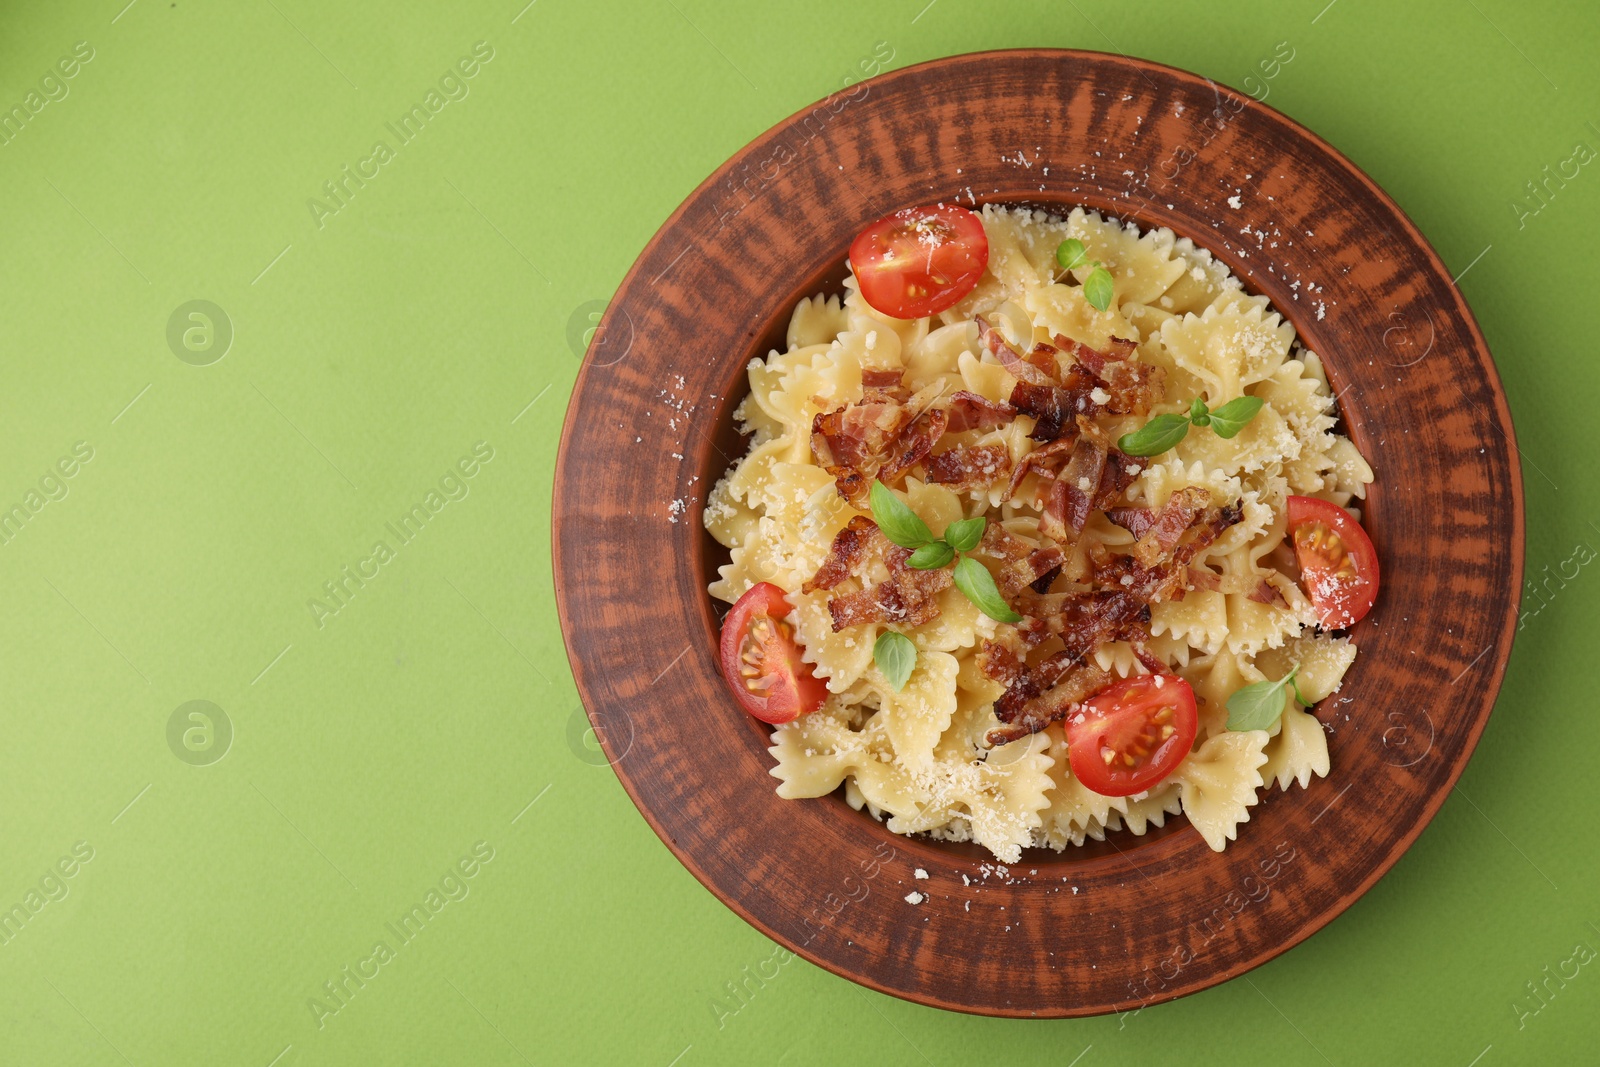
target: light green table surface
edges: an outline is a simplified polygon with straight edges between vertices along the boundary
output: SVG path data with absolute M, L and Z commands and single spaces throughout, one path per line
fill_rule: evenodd
M 1600 1013 L 1600 904 L 1595 684 L 1597 502 L 1596 236 L 1600 234 L 1600 166 L 1566 162 L 1600 147 L 1600 15 L 1588 4 L 1306 2 L 982 5 L 969 0 L 760 5 L 687 0 L 317 4 L 302 0 L 12 2 L 0 4 L 0 108 L 23 108 L 0 139 L 0 509 L 22 508 L 0 530 L 0 910 L 0 1012 L 0 1062 L 22 1064 L 907 1064 L 1482 1064 L 1595 1062 Z M 579 364 L 568 342 L 671 210 L 716 165 L 771 124 L 834 89 L 875 51 L 893 68 L 952 53 L 1013 45 L 1125 50 L 1254 90 L 1343 149 L 1398 199 L 1457 272 L 1495 353 L 1517 421 L 1527 488 L 1529 609 L 1495 716 L 1457 792 L 1399 867 L 1328 930 L 1243 980 L 1124 1019 L 1029 1023 L 963 1018 L 872 994 L 797 960 L 743 1002 L 725 991 L 773 947 L 705 892 L 654 837 L 584 734 L 552 604 L 547 503 L 559 424 Z M 390 127 L 434 90 L 439 108 L 407 142 Z M 1295 56 L 1269 81 L 1246 81 L 1283 41 Z M 419 502 L 429 521 L 402 537 L 389 528 Z M 184 318 L 196 299 L 220 307 L 225 320 Z M 429 920 L 395 930 L 415 904 Z

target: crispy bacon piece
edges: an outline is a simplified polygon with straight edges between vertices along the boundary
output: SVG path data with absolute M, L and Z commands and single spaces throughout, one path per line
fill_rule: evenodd
M 1002 561 L 997 585 L 1004 597 L 1009 598 L 1059 572 L 1064 560 L 1064 553 L 1057 546 L 1036 547 L 1009 532 L 997 522 L 989 522 L 977 551 Z
M 1056 439 L 1039 446 L 1022 458 L 1014 467 L 1007 490 L 1007 499 L 1014 498 L 1027 474 L 1032 471 L 1052 476 L 1067 461 L 1075 444 L 1075 437 Z
M 1020 634 L 1014 631 L 1000 631 L 995 639 L 986 639 L 980 647 L 977 657 L 978 665 L 984 676 L 1010 687 L 1018 682 L 1029 670 L 1023 658 L 1028 647 Z
M 1084 365 L 1092 374 L 1101 375 L 1103 366 L 1110 361 L 1130 361 L 1137 349 L 1137 341 L 1111 336 L 1108 352 L 1101 352 L 1087 345 L 1057 333 L 1053 339 L 1057 348 L 1071 355 L 1079 363 Z
M 903 404 L 891 401 L 868 401 L 846 406 L 831 412 L 819 413 L 813 418 L 812 445 L 819 462 L 826 467 L 843 466 L 860 467 L 873 462 L 883 453 L 914 416 Z
M 1047 593 L 1021 593 L 1014 598 L 1013 608 L 1026 616 L 1039 620 L 1049 632 L 1061 637 L 1072 658 L 1083 659 L 1099 644 L 1125 634 L 1130 626 L 1147 620 L 1147 605 L 1125 588 L 1114 587 L 1083 592 Z
M 1002 332 L 993 326 L 982 316 L 977 316 L 976 320 L 980 330 L 979 339 L 1005 368 L 1021 381 L 1041 387 L 1049 387 L 1055 384 L 1055 376 L 1058 370 L 1054 349 L 1049 346 L 1039 346 L 1026 357 L 1007 340 Z
M 938 595 L 954 583 L 949 569 L 919 570 L 906 566 L 910 551 L 890 543 L 871 519 L 856 515 L 835 537 L 828 554 L 816 574 L 802 585 L 802 593 L 833 589 L 848 578 L 860 577 L 867 563 L 881 557 L 889 572 L 886 580 L 832 597 L 828 603 L 834 631 L 868 622 L 893 622 L 909 626 L 921 625 L 939 616 Z
M 1165 369 L 1154 365 L 1120 361 L 1107 363 L 1103 377 L 1106 391 L 1110 397 L 1105 409 L 1113 414 L 1147 415 L 1153 405 L 1160 402 L 1165 393 Z
M 987 733 L 986 740 L 991 746 L 1005 744 L 1028 736 L 1065 717 L 1075 705 L 1079 704 L 1113 681 L 1112 675 L 1092 665 L 1080 665 L 1051 687 L 1025 701 L 1012 710 L 1004 725 Z
M 941 614 L 937 595 L 954 584 L 950 569 L 918 570 L 904 565 L 912 552 L 898 546 L 892 546 L 884 553 L 889 575 L 885 581 L 829 599 L 829 609 L 834 631 L 870 622 L 890 622 L 910 627 L 919 626 L 930 622 Z
M 1141 602 L 1152 603 L 1168 599 L 1182 599 L 1187 588 L 1220 589 L 1220 577 L 1205 569 L 1189 567 L 1193 559 L 1227 529 L 1242 519 L 1242 510 L 1237 503 L 1223 508 L 1207 508 L 1194 522 L 1170 558 L 1152 567 L 1145 567 L 1133 555 L 1104 553 L 1093 558 L 1092 582 L 1098 587 L 1127 591 L 1141 598 Z
M 903 371 L 898 369 L 863 368 L 862 373 L 863 396 L 861 404 L 885 403 L 904 404 L 911 398 L 911 391 L 902 383 Z
M 1154 513 L 1147 529 L 1140 534 L 1132 550 L 1133 557 L 1144 567 L 1152 568 L 1166 558 L 1209 501 L 1209 491 L 1198 487 L 1187 487 L 1173 493 L 1162 507 Z
M 1153 508 L 1132 506 L 1106 508 L 1107 518 L 1116 525 L 1129 531 L 1136 539 L 1140 537 L 1154 524 L 1156 512 Z
M 1112 337 L 1110 351 L 1103 353 L 1059 334 L 1054 337 L 1055 344 L 1062 350 L 1071 354 L 1079 366 L 1095 378 L 1110 398 L 1105 404 L 1105 410 L 1112 414 L 1147 414 L 1151 406 L 1163 397 L 1166 371 L 1158 366 L 1133 362 L 1138 343 L 1122 338 Z
M 1109 440 L 1087 417 L 1077 416 L 1078 434 L 1069 459 L 1060 473 L 1053 478 L 1040 519 L 1040 531 L 1055 541 L 1073 542 L 1082 531 L 1096 500 L 1100 497 L 1099 489 L 1110 449 Z
M 1053 385 L 1039 385 L 1020 380 L 1011 393 L 1010 402 L 1017 411 L 1035 418 L 1035 426 L 1028 436 L 1038 441 L 1053 441 L 1061 435 L 1064 426 L 1071 424 L 1073 415 L 1087 402 L 1087 390 L 1081 398 Z
M 1113 337 L 1111 352 L 1103 353 L 1058 334 L 1055 346 L 1039 343 L 1026 355 L 1010 344 L 1001 332 L 980 317 L 980 340 L 1018 381 L 1009 400 L 1017 410 L 1035 417 L 1036 425 L 1030 436 L 1039 441 L 1056 440 L 1078 415 L 1119 414 L 1144 414 L 1162 397 L 1165 371 L 1156 366 L 1130 362 L 1136 346 L 1132 341 Z M 1065 370 L 1060 359 L 1063 350 L 1073 355 L 1075 362 Z
M 1010 452 L 1006 445 L 962 446 L 932 456 L 927 465 L 928 482 L 949 485 L 958 489 L 967 489 L 988 486 L 1007 475 L 1011 468 Z
M 1287 607 L 1287 602 L 1278 588 L 1265 578 L 1261 578 L 1255 590 L 1249 594 L 1248 599 L 1259 603 Z
M 933 385 L 906 399 L 903 387 L 897 385 L 890 390 L 873 385 L 864 401 L 827 412 L 819 412 L 813 419 L 812 448 L 819 464 L 834 477 L 839 494 L 859 509 L 866 510 L 871 481 L 883 471 L 885 479 L 892 479 L 925 458 L 945 430 L 948 414 L 931 406 L 939 390 Z M 890 371 L 870 371 L 874 381 L 887 382 Z
M 890 457 L 880 468 L 878 476 L 886 482 L 891 482 L 912 467 L 926 458 L 946 429 L 948 418 L 946 410 L 936 408 L 925 412 L 901 432 L 890 445 Z
M 1058 355 L 1059 350 L 1052 345 L 1040 342 L 1035 344 L 1028 354 L 1024 357 L 1027 363 L 1042 371 L 1053 380 L 1059 380 L 1061 370 Z
M 1126 454 L 1115 448 L 1110 448 L 1093 503 L 1094 508 L 1103 510 L 1112 506 L 1134 480 L 1142 467 L 1140 460 Z
M 949 409 L 948 432 L 954 433 L 969 430 L 987 430 L 996 428 L 1012 420 L 1019 413 L 1011 404 L 1004 402 L 995 402 L 973 392 L 963 390 L 955 393 L 952 397 Z
M 857 515 L 835 536 L 826 558 L 813 577 L 802 584 L 802 592 L 808 594 L 820 589 L 831 590 L 842 581 L 855 574 L 858 566 L 887 541 L 872 519 Z
M 1083 530 L 1096 497 L 1111 445 L 1105 435 L 1086 416 L 1078 416 L 1079 437 L 1070 458 L 1058 479 L 1058 485 L 1066 485 L 1068 506 L 1065 515 L 1066 524 L 1075 538 Z
M 1037 440 L 1054 440 L 1072 427 L 1077 416 L 1093 417 L 1103 413 L 1124 414 L 1105 382 L 1079 365 L 1073 365 L 1059 384 L 1040 386 L 1021 381 L 1012 389 L 1011 402 L 1018 411 L 1035 416 L 1036 426 L 1029 436 Z
M 1146 647 L 1151 603 L 1166 599 L 1183 589 L 1194 557 L 1243 516 L 1238 503 L 1221 508 L 1208 508 L 1192 522 L 1168 560 L 1148 568 L 1132 555 L 1120 555 L 1096 568 L 1095 579 L 1110 588 L 1053 594 L 1019 592 L 1011 599 L 1012 606 L 1028 617 L 1001 643 L 986 641 L 979 653 L 979 665 L 986 675 L 1007 684 L 1006 692 L 994 702 L 994 711 L 1004 725 L 986 735 L 990 744 L 1005 743 L 1033 733 L 1066 714 L 1072 704 L 1080 702 L 1110 679 L 1097 679 L 1086 661 L 1097 645 L 1109 640 L 1128 640 L 1143 663 L 1152 670 L 1165 669 Z M 1032 668 L 1027 666 L 1021 654 L 1050 634 L 1061 638 L 1063 647 Z
M 1182 588 L 1192 560 L 1230 527 L 1242 520 L 1242 507 L 1236 502 L 1220 508 L 1207 508 L 1195 521 L 1187 538 L 1176 548 L 1167 562 L 1157 567 L 1146 569 L 1133 560 L 1134 580 L 1130 588 L 1144 598 L 1147 603 L 1154 603 L 1171 597 L 1173 593 Z

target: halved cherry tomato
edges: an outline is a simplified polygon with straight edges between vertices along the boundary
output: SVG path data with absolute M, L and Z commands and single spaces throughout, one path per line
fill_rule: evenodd
M 760 720 L 778 726 L 820 706 L 826 697 L 826 685 L 813 676 L 810 665 L 803 663 L 791 626 L 781 620 L 792 611 L 782 589 L 769 583 L 758 583 L 741 596 L 724 620 L 719 644 L 723 674 L 742 708 Z
M 1070 766 L 1073 774 L 1091 791 L 1104 796 L 1128 796 L 1150 789 L 1172 773 L 1192 749 L 1198 726 L 1195 696 L 1189 684 L 1178 676 L 1161 674 L 1130 677 L 1102 690 L 1066 719 Z
M 1376 552 L 1370 538 L 1352 515 L 1342 507 L 1318 498 L 1291 495 L 1287 502 L 1287 519 L 1301 571 L 1301 583 L 1311 600 L 1321 625 L 1327 629 L 1342 629 L 1353 625 L 1372 609 L 1379 587 L 1379 569 Z
M 986 235 L 978 215 L 958 206 L 943 203 L 898 211 L 874 222 L 857 236 L 849 248 L 849 258 L 864 299 L 873 309 L 897 319 L 915 319 L 948 309 L 974 289 L 986 268 L 990 252 Z

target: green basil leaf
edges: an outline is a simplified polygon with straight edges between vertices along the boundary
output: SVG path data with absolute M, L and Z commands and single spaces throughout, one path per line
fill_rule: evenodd
M 944 540 L 952 548 L 958 551 L 970 551 L 976 547 L 985 532 L 987 520 L 983 515 L 953 522 L 947 526 L 944 532 Z
M 1194 425 L 1203 426 L 1209 422 L 1209 413 L 1206 405 L 1200 397 L 1195 397 L 1192 401 L 1188 418 Z
M 890 685 L 898 692 L 903 689 L 913 670 L 917 659 L 917 649 L 911 640 L 897 632 L 887 629 L 876 640 L 873 651 L 874 661 Z
M 874 481 L 870 489 L 870 507 L 875 521 L 886 537 L 893 543 L 902 547 L 916 549 L 934 540 L 931 532 L 924 521 L 919 517 L 891 490 L 880 481 Z
M 942 540 L 936 540 L 922 546 L 914 551 L 906 562 L 909 567 L 922 570 L 938 569 L 948 564 L 954 557 L 955 553 L 951 546 Z
M 1210 426 L 1219 437 L 1231 440 L 1261 409 L 1264 402 L 1262 398 L 1253 396 L 1240 396 L 1228 402 L 1210 413 Z
M 1169 450 L 1183 440 L 1190 426 L 1190 418 L 1180 414 L 1163 414 L 1155 417 L 1138 430 L 1121 436 L 1118 441 L 1118 448 L 1124 453 L 1134 456 L 1153 456 Z
M 1286 684 L 1291 683 L 1298 672 L 1297 666 L 1284 678 L 1274 680 L 1268 679 L 1243 687 L 1230 696 L 1226 703 L 1229 714 L 1227 729 L 1234 731 L 1265 730 L 1283 714 L 1287 706 Z
M 1084 294 L 1089 303 L 1102 312 L 1107 311 L 1112 302 L 1114 294 L 1114 281 L 1110 272 L 1103 267 L 1095 267 L 1083 284 Z
M 1022 621 L 1022 617 L 1012 610 L 1001 595 L 990 573 L 981 563 L 970 557 L 962 557 L 956 564 L 954 574 L 955 583 L 962 593 L 987 616 L 1001 622 L 1013 623 Z
M 1065 269 L 1072 269 L 1084 262 L 1088 255 L 1086 247 L 1081 240 L 1074 238 L 1063 241 L 1056 250 L 1056 258 L 1059 265 Z

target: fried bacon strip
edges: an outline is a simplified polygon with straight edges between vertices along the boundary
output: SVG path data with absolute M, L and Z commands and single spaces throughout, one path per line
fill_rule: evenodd
M 1145 567 L 1153 567 L 1167 557 L 1209 502 L 1209 491 L 1198 487 L 1187 487 L 1173 493 L 1162 507 L 1153 514 L 1148 528 L 1139 535 L 1132 551 L 1134 558 Z
M 802 592 L 808 594 L 820 589 L 830 590 L 846 579 L 856 574 L 861 564 L 874 555 L 887 540 L 872 519 L 859 515 L 852 518 L 835 537 L 826 558 L 815 574 L 802 585 Z
M 1063 565 L 1065 553 L 1055 546 L 1036 547 L 1011 533 L 997 522 L 992 522 L 987 525 L 977 551 L 1002 561 L 997 584 L 1003 596 L 1010 598 L 1042 581 L 1047 589 L 1046 577 L 1053 578 Z
M 949 408 L 947 432 L 955 433 L 967 430 L 987 430 L 996 428 L 1012 420 L 1019 412 L 1009 403 L 991 401 L 980 395 L 963 389 L 953 395 Z
M 1093 503 L 1093 508 L 1103 510 L 1112 506 L 1134 480 L 1142 468 L 1140 460 L 1112 447 L 1108 453 L 1105 464 Z
M 948 485 L 957 489 L 969 489 L 989 486 L 1007 474 L 1011 467 L 1010 453 L 1006 445 L 962 446 L 932 456 L 927 465 L 928 482 Z
M 1125 506 L 1105 509 L 1107 517 L 1112 523 L 1129 531 L 1136 539 L 1142 536 L 1155 522 L 1155 510 L 1147 507 Z
M 1009 500 L 1015 497 L 1023 480 L 1028 473 L 1035 471 L 1043 475 L 1053 476 L 1069 458 L 1076 442 L 1074 437 L 1061 437 L 1039 446 L 1022 458 L 1013 469 L 1006 495 Z
M 864 371 L 863 381 L 869 383 L 863 401 L 828 412 L 819 412 L 812 421 L 812 447 L 818 463 L 834 477 L 839 494 L 859 509 L 866 510 L 871 481 L 881 473 L 890 480 L 925 458 L 945 430 L 948 416 L 944 411 L 930 407 L 937 396 L 937 387 L 931 386 L 908 398 L 896 371 Z
M 819 462 L 828 467 L 839 466 L 859 467 L 873 462 L 884 453 L 898 435 L 916 416 L 902 402 L 891 400 L 866 400 L 825 413 L 819 412 L 813 419 L 812 445 Z
M 976 320 L 979 326 L 979 340 L 1013 376 L 1028 384 L 1047 388 L 1055 385 L 1059 367 L 1055 357 L 1055 349 L 1047 345 L 1038 345 L 1027 357 L 1008 341 L 1000 330 L 991 325 L 983 316 L 977 316 Z
M 856 516 L 836 535 L 825 560 L 814 576 L 802 585 L 802 593 L 833 589 L 848 578 L 861 578 L 867 564 L 881 558 L 889 574 L 885 580 L 871 584 L 864 583 L 860 589 L 831 597 L 828 604 L 834 632 L 868 622 L 890 622 L 913 627 L 930 622 L 939 615 L 938 595 L 954 583 L 949 569 L 919 570 L 905 566 L 911 551 L 891 544 L 869 517 Z
M 948 415 L 944 409 L 935 408 L 923 413 L 895 438 L 891 444 L 889 457 L 879 469 L 878 476 L 886 482 L 891 482 L 908 470 L 928 457 L 936 443 L 946 430 Z
M 1165 373 L 1161 367 L 1131 362 L 1135 343 L 1113 337 L 1113 351 L 1104 354 L 1058 334 L 1054 339 L 1060 348 L 1039 344 L 1026 358 L 992 328 L 979 334 L 1000 362 L 1020 380 L 1010 396 L 1011 403 L 1018 411 L 1033 416 L 1037 422 L 1030 436 L 1037 440 L 1052 441 L 1072 425 L 1077 416 L 1144 414 L 1163 396 Z M 1064 350 L 1074 356 L 1074 363 L 1063 373 L 1059 356 Z
M 947 568 L 920 570 L 905 566 L 911 550 L 892 545 L 884 554 L 889 575 L 886 580 L 830 599 L 829 607 L 833 631 L 870 622 L 890 622 L 910 627 L 924 625 L 939 616 L 938 594 L 953 586 L 952 572 Z
M 1121 338 L 1111 337 L 1111 350 L 1103 353 L 1059 334 L 1054 337 L 1055 345 L 1074 356 L 1078 365 L 1097 378 L 1110 397 L 1105 409 L 1112 414 L 1147 414 L 1151 406 L 1160 401 L 1164 393 L 1165 371 L 1154 365 L 1133 362 L 1132 358 L 1137 348 L 1136 342 Z
M 1040 531 L 1056 541 L 1074 541 L 1083 530 L 1095 501 L 1099 496 L 1099 488 L 1111 446 L 1109 440 L 1087 417 L 1079 415 L 1077 419 L 1078 435 L 1070 457 L 1060 474 L 1053 480 L 1040 521 Z
M 1162 561 L 1147 567 L 1132 555 L 1117 556 L 1106 568 L 1097 568 L 1096 579 L 1110 588 L 1054 594 L 1018 593 L 1007 599 L 1027 619 L 1003 640 L 985 641 L 979 655 L 979 665 L 986 675 L 1007 685 L 1006 690 L 993 707 L 1003 726 L 988 733 L 989 744 L 1004 743 L 1025 736 L 1064 716 L 1069 708 L 1098 686 L 1068 700 L 1064 698 L 1095 679 L 1087 662 L 1095 647 L 1108 640 L 1129 640 L 1138 655 L 1147 642 L 1150 604 L 1170 598 L 1184 587 L 1193 558 L 1242 517 L 1242 510 L 1237 503 L 1221 508 L 1207 508 L 1182 531 L 1185 537 Z M 1048 635 L 1060 637 L 1063 647 L 1037 665 L 1029 668 L 1021 656 Z
M 1095 415 L 1099 409 L 1090 395 L 1095 387 L 1091 379 L 1074 371 L 1069 376 L 1073 386 L 1065 388 L 1054 385 L 1038 385 L 1021 380 L 1013 389 L 1010 399 L 1012 405 L 1021 413 L 1033 416 L 1037 422 L 1029 435 L 1033 440 L 1052 441 L 1060 437 L 1067 428 L 1072 426 L 1077 415 Z
M 986 740 L 991 746 L 1009 743 L 1038 732 L 1053 722 L 1065 718 L 1071 709 L 1113 681 L 1113 676 L 1093 665 L 1079 665 L 1050 687 L 1023 700 L 1014 710 L 1004 725 L 987 733 Z
M 871 401 L 883 401 L 890 400 L 903 402 L 909 398 L 910 394 L 903 384 L 903 370 L 888 368 L 862 368 L 862 381 L 865 399 Z

